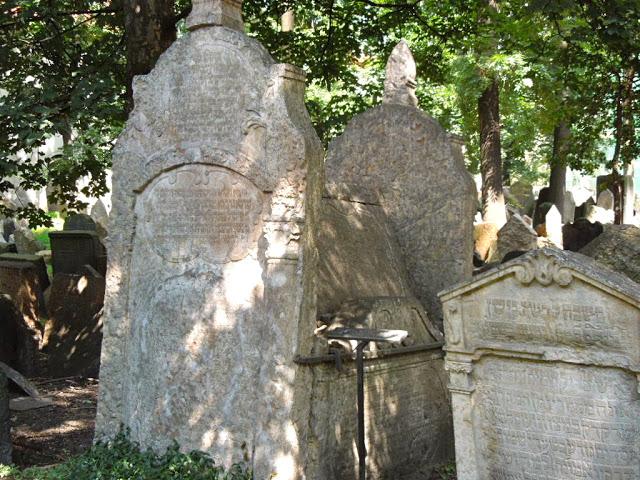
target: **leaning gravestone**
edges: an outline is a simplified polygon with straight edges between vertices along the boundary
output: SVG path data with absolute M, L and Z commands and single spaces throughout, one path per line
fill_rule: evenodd
M 640 348 L 637 337 L 640 326 L 640 285 L 579 254 L 546 249 L 529 253 L 441 294 L 445 316 L 446 349 L 454 418 L 458 480 L 550 479 L 559 480 L 606 479 L 640 479 L 640 403 L 638 399 L 640 375 Z
M 256 478 L 303 479 L 305 438 L 309 423 L 309 371 L 293 363 L 297 351 L 311 351 L 315 324 L 315 224 L 321 199 L 322 149 L 304 106 L 305 76 L 299 68 L 276 63 L 258 42 L 242 33 L 241 0 L 199 0 L 186 21 L 190 32 L 175 42 L 160 58 L 152 73 L 134 80 L 135 108 L 114 151 L 113 205 L 108 243 L 109 259 L 96 438 L 114 436 L 123 424 L 130 427 L 132 439 L 160 451 L 175 439 L 184 448 L 205 450 L 224 465 L 247 458 Z
M 526 224 L 520 215 L 514 214 L 509 219 L 505 225 L 498 231 L 497 252 L 493 261 L 501 261 L 509 252 L 526 251 L 532 250 L 537 248 L 538 238 L 537 234 L 530 225 Z
M 10 465 L 12 462 L 12 447 L 11 434 L 11 423 L 9 405 L 9 398 L 8 381 L 4 372 L 0 371 L 0 465 Z
M 413 292 L 425 306 L 431 318 L 437 321 L 441 318 L 441 307 L 436 295 L 441 289 L 471 277 L 473 266 L 473 219 L 476 208 L 476 195 L 474 182 L 467 172 L 458 147 L 453 145 L 448 135 L 435 120 L 417 108 L 415 92 L 416 66 L 407 44 L 403 40 L 395 48 L 388 62 L 383 104 L 357 116 L 348 124 L 344 133 L 330 144 L 326 164 L 327 191 L 332 198 L 381 205 L 387 216 L 400 246 L 411 280 Z

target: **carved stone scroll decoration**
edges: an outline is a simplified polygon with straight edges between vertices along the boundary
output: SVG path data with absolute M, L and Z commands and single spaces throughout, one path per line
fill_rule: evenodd
M 555 282 L 558 286 L 567 287 L 573 280 L 573 276 L 570 270 L 562 266 L 555 257 L 544 252 L 540 251 L 531 257 L 526 258 L 518 267 L 515 273 L 516 279 L 523 284 L 527 285 L 531 284 L 534 280 L 544 286 L 548 286 Z

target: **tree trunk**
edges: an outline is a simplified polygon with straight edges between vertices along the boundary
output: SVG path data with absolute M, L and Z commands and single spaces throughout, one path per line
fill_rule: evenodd
M 565 122 L 561 122 L 554 128 L 554 134 L 553 153 L 551 163 L 551 170 L 549 182 L 550 194 L 551 201 L 555 204 L 558 210 L 563 213 L 563 219 L 565 218 L 564 205 L 566 190 L 567 158 L 567 153 L 569 144 L 570 130 Z
M 483 220 L 490 223 L 494 223 L 501 227 L 506 223 L 506 216 L 502 177 L 502 165 L 500 135 L 499 94 L 498 80 L 494 79 L 489 87 L 484 91 L 479 100 L 478 107 L 480 130 L 480 158 L 481 164 L 482 186 Z
M 635 68 L 631 67 L 618 76 L 619 83 L 616 98 L 616 107 L 614 128 L 615 132 L 615 148 L 612 160 L 612 188 L 615 199 L 614 209 L 615 213 L 615 224 L 621 224 L 633 213 L 625 212 L 625 205 L 633 204 L 633 200 L 625 200 L 624 176 L 620 174 L 634 160 L 637 153 L 635 143 L 635 130 L 633 116 L 633 84 L 636 74 Z
M 154 67 L 158 58 L 176 39 L 177 33 L 175 23 L 176 19 L 174 9 L 175 0 L 124 0 L 124 11 L 126 46 L 127 72 L 127 110 L 131 111 L 133 107 L 132 80 L 135 76 L 148 74 Z

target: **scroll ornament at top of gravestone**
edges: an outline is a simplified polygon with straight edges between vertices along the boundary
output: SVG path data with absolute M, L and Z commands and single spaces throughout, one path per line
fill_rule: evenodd
M 304 105 L 305 76 L 299 68 L 277 63 L 258 42 L 242 33 L 241 0 L 196 0 L 186 23 L 190 30 L 161 55 L 152 73 L 134 79 L 134 109 L 114 149 L 112 207 L 107 245 L 109 253 L 100 373 L 101 385 L 96 424 L 97 439 L 115 435 L 123 424 L 130 428 L 132 438 L 143 446 L 163 450 L 175 440 L 184 448 L 207 451 L 221 466 L 247 460 L 256 478 L 300 479 L 313 464 L 304 461 L 313 445 L 308 441 L 310 376 L 293 362 L 297 351 L 311 352 L 316 319 L 313 282 L 316 277 L 315 224 L 322 195 L 322 148 Z
M 401 41 L 394 49 L 387 64 L 384 99 L 382 104 L 359 115 L 350 121 L 342 135 L 330 143 L 326 163 L 327 193 L 333 198 L 380 205 L 388 218 L 392 233 L 396 236 L 409 273 L 414 294 L 425 306 L 431 318 L 439 322 L 441 315 L 441 308 L 436 295 L 440 289 L 471 277 L 473 252 L 473 217 L 476 210 L 476 194 L 474 182 L 466 170 L 459 148 L 435 120 L 417 108 L 416 89 L 416 66 L 407 42 Z

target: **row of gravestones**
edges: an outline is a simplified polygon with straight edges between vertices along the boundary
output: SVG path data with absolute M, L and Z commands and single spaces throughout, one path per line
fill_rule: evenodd
M 27 376 L 44 375 L 56 377 L 78 375 L 96 377 L 98 373 L 101 339 L 101 319 L 105 288 L 106 252 L 98 232 L 98 223 L 88 216 L 80 214 L 67 217 L 63 231 L 49 233 L 52 251 L 46 256 L 39 250 L 37 254 L 19 253 L 5 253 L 0 255 L 0 334 L 0 360 Z M 52 262 L 53 278 L 49 278 L 47 271 L 47 262 Z
M 152 73 L 134 80 L 135 108 L 113 154 L 114 175 L 100 395 L 96 425 L 97 438 L 110 437 L 126 424 L 134 441 L 160 450 L 177 440 L 185 449 L 203 449 L 224 465 L 247 459 L 257 479 L 353 479 L 358 459 L 352 447 L 356 438 L 355 369 L 349 360 L 336 370 L 335 358 L 350 358 L 352 344 L 331 344 L 326 333 L 340 326 L 408 329 L 412 340 L 394 349 L 371 348 L 367 353 L 368 468 L 372 478 L 412 478 L 453 457 L 453 435 L 443 359 L 439 290 L 471 276 L 473 247 L 472 231 L 476 192 L 458 144 L 431 118 L 418 109 L 415 94 L 416 65 L 406 43 L 398 44 L 388 62 L 383 104 L 354 118 L 325 155 L 304 106 L 304 73 L 293 66 L 276 64 L 262 46 L 242 33 L 241 2 L 232 0 L 197 1 L 186 23 L 190 31 L 162 55 Z
M 256 479 L 338 479 L 355 477 L 355 368 L 346 361 L 354 345 L 328 342 L 326 333 L 340 326 L 407 329 L 411 341 L 394 349 L 373 345 L 367 353 L 367 467 L 371 478 L 424 478 L 434 465 L 452 459 L 453 425 L 442 352 L 442 309 L 436 293 L 472 276 L 474 189 L 458 146 L 435 121 L 415 107 L 415 64 L 405 43 L 400 43 L 389 58 L 383 104 L 354 118 L 329 148 L 326 163 L 304 106 L 304 75 L 292 65 L 277 65 L 259 44 L 242 33 L 241 0 L 199 0 L 186 21 L 190 31 L 161 56 L 153 72 L 134 81 L 135 108 L 114 152 L 114 185 L 100 395 L 96 425 L 97 439 L 112 437 L 124 424 L 142 446 L 162 449 L 176 439 L 184 448 L 205 450 L 222 464 L 248 460 Z M 539 478 L 585 479 L 590 465 L 608 465 L 631 458 L 626 447 L 617 448 L 637 428 L 636 396 L 638 297 L 636 284 L 570 254 L 546 249 L 512 261 L 444 294 L 450 388 L 462 480 L 531 478 L 528 473 L 547 468 L 549 474 Z M 522 417 L 532 426 L 531 436 L 515 424 Z M 610 472 L 637 472 L 637 462 Z M 573 421 L 549 420 L 542 417 L 562 414 Z M 473 294 L 493 288 L 484 299 Z

